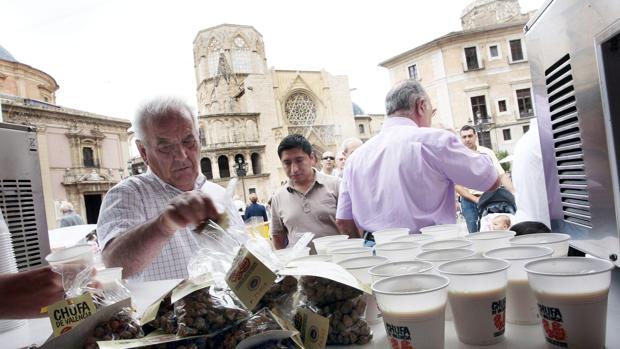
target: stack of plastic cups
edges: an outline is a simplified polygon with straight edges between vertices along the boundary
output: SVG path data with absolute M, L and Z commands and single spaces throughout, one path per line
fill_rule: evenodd
M 8 228 L 5 224 L 1 214 L 0 215 L 0 274 L 17 273 L 18 271 L 11 239 L 11 235 Z M 0 320 L 0 333 L 22 326 L 27 323 L 25 320 Z
M 368 273 L 369 269 L 387 262 L 387 258 L 378 256 L 370 256 L 368 257 L 357 257 L 343 260 L 337 263 L 348 271 L 362 283 L 369 287 L 370 287 L 372 280 L 370 274 Z M 378 323 L 380 313 L 377 307 L 376 298 L 372 295 L 366 295 L 366 301 L 367 305 L 365 315 L 366 321 L 370 324 Z
M 375 266 L 368 271 L 372 279 L 372 283 L 389 277 L 408 274 L 429 273 L 433 268 L 433 264 L 428 262 L 413 260 L 415 261 L 404 261 L 387 263 Z
M 466 240 L 460 239 L 449 239 L 443 240 L 433 241 L 422 244 L 421 249 L 423 251 L 437 250 L 448 249 L 452 249 L 461 248 L 472 249 L 472 242 Z
M 446 224 L 440 225 L 428 226 L 420 229 L 420 232 L 425 235 L 430 235 L 436 240 L 453 239 L 457 238 L 461 238 L 466 234 L 461 231 L 461 227 L 457 224 Z
M 506 318 L 507 322 L 520 325 L 530 325 L 539 323 L 540 321 L 536 300 L 529 284 L 524 266 L 527 263 L 534 260 L 550 257 L 554 251 L 548 247 L 530 246 L 514 246 L 490 250 L 482 256 L 490 258 L 497 258 L 507 260 L 511 264 L 508 270 L 508 280 L 506 292 L 507 303 L 506 310 Z
M 487 258 L 475 258 L 454 261 L 445 263 L 438 267 L 439 272 L 450 279 L 450 285 L 448 291 L 448 298 L 453 312 L 455 329 L 458 337 L 461 342 L 472 345 L 490 345 L 504 341 L 507 273 L 510 263 L 504 260 Z
M 383 316 L 383 320 L 389 342 L 393 348 L 440 349 L 444 348 L 445 342 L 445 322 L 446 290 L 450 281 L 445 277 L 433 274 L 409 274 L 390 277 L 373 283 L 372 288 Z
M 314 246 L 317 255 L 318 254 L 326 254 L 327 246 L 330 242 L 341 240 L 345 240 L 349 238 L 349 236 L 347 235 L 328 235 L 330 236 L 326 236 L 318 238 L 313 239 L 312 242 Z
M 511 246 L 521 246 L 528 245 L 549 247 L 554 250 L 553 257 L 558 257 L 567 256 L 569 247 L 570 236 L 566 234 L 556 233 L 539 233 L 535 234 L 530 234 L 513 237 L 509 242 Z
M 472 248 L 478 255 L 478 256 L 482 256 L 483 253 L 493 249 L 501 248 L 510 246 L 509 240 L 517 234 L 513 231 L 496 230 L 494 231 L 488 231 L 473 233 L 468 235 L 465 239 L 473 243 Z
M 397 237 L 393 239 L 392 238 L 392 242 L 413 242 L 422 243 L 429 242 L 434 240 L 434 238 L 432 235 L 418 234 L 407 234 L 409 235 Z
M 414 260 L 420 251 L 420 244 L 413 242 L 390 242 L 388 243 L 377 244 L 375 247 L 375 251 L 376 255 L 381 256 L 387 257 L 391 262 L 401 261 Z
M 330 254 L 332 257 L 333 262 L 337 263 L 343 260 L 352 258 L 361 257 L 372 256 L 372 248 L 368 247 L 349 247 L 347 248 L 341 248 L 330 250 Z
M 389 229 L 379 230 L 372 233 L 376 244 L 380 244 L 390 242 L 396 238 L 403 237 L 409 235 L 409 228 L 393 228 Z
M 528 280 L 537 300 L 539 311 L 542 318 L 542 326 L 547 342 L 551 348 L 584 348 L 601 349 L 605 347 L 606 335 L 607 303 L 611 278 L 611 270 L 615 267 L 611 262 L 597 258 L 555 257 L 530 262 L 525 265 L 525 269 L 528 275 Z

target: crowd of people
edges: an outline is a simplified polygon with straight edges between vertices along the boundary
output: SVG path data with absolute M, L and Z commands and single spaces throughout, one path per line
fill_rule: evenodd
M 369 245 L 373 244 L 373 232 L 381 229 L 406 227 L 414 234 L 426 226 L 456 222 L 457 194 L 470 231 L 475 232 L 478 228 L 472 214 L 480 193 L 494 191 L 502 185 L 509 191 L 514 192 L 514 187 L 502 169 L 492 151 L 477 145 L 475 128 L 463 127 L 458 135 L 448 130 L 430 127 L 436 111 L 428 95 L 418 81 L 411 79 L 396 84 L 386 96 L 386 119 L 380 132 L 365 143 L 353 138 L 345 140 L 337 154 L 327 150 L 318 158 L 308 140 L 297 134 L 286 136 L 277 147 L 278 156 L 288 179 L 269 199 L 269 214 L 255 194 L 250 195 L 251 204 L 244 210 L 244 218 L 261 217 L 263 221 L 270 221 L 270 231 L 274 247 L 279 250 L 295 243 L 300 233 L 313 232 L 317 237 L 335 234 L 346 234 L 352 237 L 364 237 Z M 123 267 L 123 277 L 143 281 L 188 278 L 187 264 L 198 248 L 192 229 L 208 220 L 217 220 L 224 209 L 228 215 L 231 227 L 243 229 L 244 223 L 236 206 L 231 202 L 218 211 L 214 198 L 223 197 L 226 189 L 207 180 L 199 170 L 200 147 L 196 118 L 189 106 L 176 98 L 159 98 L 147 103 L 140 108 L 132 124 L 136 137 L 136 145 L 148 169 L 145 174 L 128 177 L 110 190 L 104 197 L 97 226 L 98 240 L 106 267 Z M 19 297 L 45 288 L 45 295 L 29 298 L 29 307 L 9 307 L 24 310 L 18 314 L 8 314 L 5 305 L 0 304 L 0 318 L 35 316 L 38 309 L 62 297 L 62 283 L 58 276 L 47 267 L 25 273 L 0 277 L 0 289 L 4 302 L 26 302 Z M 510 217 L 499 217 L 491 223 L 500 230 L 511 226 Z M 320 161 L 322 169 L 317 170 Z

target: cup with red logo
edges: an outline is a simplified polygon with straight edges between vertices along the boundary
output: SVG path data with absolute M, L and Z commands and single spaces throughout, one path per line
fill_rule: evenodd
M 438 266 L 438 272 L 450 279 L 450 285 L 448 289 L 448 298 L 452 310 L 456 332 L 460 341 L 466 344 L 475 345 L 490 345 L 504 341 L 507 273 L 510 263 L 502 259 L 488 258 L 474 258 L 451 261 Z
M 445 338 L 445 320 L 446 290 L 450 281 L 445 277 L 433 274 L 405 274 L 386 278 L 372 284 L 372 290 L 377 300 L 378 305 L 383 315 L 383 320 L 388 340 L 392 349 L 414 348 L 419 349 L 443 349 Z
M 595 258 L 573 257 L 555 257 L 528 262 L 524 267 L 528 275 L 528 279 L 537 301 L 539 313 L 541 317 L 544 334 L 549 348 L 587 348 L 596 349 L 605 347 L 607 308 L 607 302 L 611 278 L 611 270 L 615 267 L 611 262 Z

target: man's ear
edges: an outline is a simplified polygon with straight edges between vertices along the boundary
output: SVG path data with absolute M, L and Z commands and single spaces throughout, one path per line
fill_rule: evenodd
M 146 150 L 142 142 L 143 141 L 137 140 L 135 142 L 141 156 L 146 165 L 148 166 L 148 162 Z

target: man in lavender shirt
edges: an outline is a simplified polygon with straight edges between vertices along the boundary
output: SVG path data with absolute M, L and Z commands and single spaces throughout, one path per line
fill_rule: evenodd
M 354 152 L 347 160 L 341 184 L 336 216 L 338 228 L 350 234 L 359 230 L 370 232 L 390 228 L 409 228 L 410 233 L 416 233 L 423 227 L 439 224 L 455 223 L 455 182 L 482 191 L 492 191 L 497 189 L 500 182 L 492 161 L 488 156 L 474 152 L 465 147 L 454 134 L 442 129 L 431 128 L 432 117 L 435 113 L 428 96 L 418 81 L 411 79 L 397 83 L 386 96 L 386 107 L 387 117 L 379 134 L 372 138 Z

